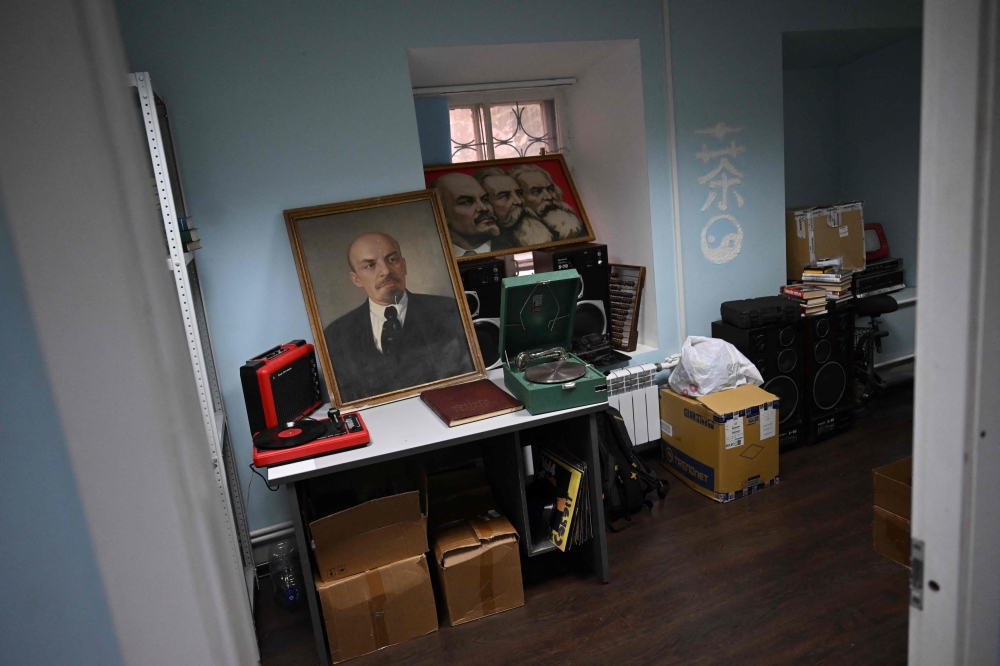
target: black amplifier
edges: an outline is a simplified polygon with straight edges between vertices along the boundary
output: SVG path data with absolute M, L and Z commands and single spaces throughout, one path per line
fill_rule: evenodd
M 296 420 L 311 413 L 323 403 L 314 346 L 302 340 L 296 340 L 289 343 L 275 347 L 249 360 L 239 370 L 245 398 L 251 434 L 256 434 L 279 423 Z
M 750 299 L 724 302 L 720 307 L 721 318 L 724 322 L 741 329 L 746 329 L 775 324 L 791 324 L 799 320 L 801 308 L 797 302 L 790 300 L 783 296 L 767 296 Z
M 876 274 L 903 270 L 903 258 L 885 258 L 878 260 L 868 262 L 865 269 L 854 273 L 854 278 L 872 276 Z
M 856 274 L 853 280 L 854 296 L 858 298 L 894 292 L 905 288 L 904 279 L 904 272 L 901 268 L 885 272 L 877 272 L 873 274 Z

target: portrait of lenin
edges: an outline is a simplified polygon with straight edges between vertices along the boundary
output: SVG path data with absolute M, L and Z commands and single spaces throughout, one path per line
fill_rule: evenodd
M 373 404 L 405 396 L 399 392 L 416 394 L 438 382 L 484 374 L 471 347 L 468 324 L 463 317 L 464 298 L 446 252 L 449 248 L 443 222 L 435 219 L 432 193 L 411 193 L 423 195 L 423 200 L 344 211 L 339 214 L 295 218 L 289 227 L 298 266 L 321 365 L 336 380 L 327 384 L 339 394 L 340 404 Z

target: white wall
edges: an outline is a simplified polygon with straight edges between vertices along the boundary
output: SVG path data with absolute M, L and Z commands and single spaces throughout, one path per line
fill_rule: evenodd
M 612 54 L 579 74 L 577 83 L 565 89 L 566 104 L 562 119 L 570 128 L 571 142 L 568 155 L 576 184 L 584 201 L 598 240 L 607 244 L 611 262 L 647 266 L 647 275 L 640 313 L 639 344 L 653 348 L 658 347 L 656 270 L 673 270 L 673 257 L 664 251 L 660 253 L 658 266 L 655 259 L 651 223 L 649 180 L 646 155 L 646 142 L 643 108 L 641 63 L 638 40 L 620 43 Z

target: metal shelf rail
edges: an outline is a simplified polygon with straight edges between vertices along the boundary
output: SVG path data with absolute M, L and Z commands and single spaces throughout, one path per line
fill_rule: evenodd
M 216 368 L 195 253 L 185 253 L 181 235 L 180 219 L 187 219 L 187 211 L 164 101 L 154 92 L 148 72 L 131 73 L 129 82 L 136 90 L 136 98 L 150 154 L 152 173 L 157 192 L 169 254 L 168 265 L 173 274 L 207 438 L 209 443 L 219 495 L 229 532 L 227 536 L 234 565 L 243 570 L 247 587 L 248 601 L 252 610 L 256 580 L 247 521 Z

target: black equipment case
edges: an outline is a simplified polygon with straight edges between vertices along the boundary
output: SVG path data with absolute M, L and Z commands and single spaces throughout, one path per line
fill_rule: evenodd
M 723 302 L 720 309 L 722 320 L 741 329 L 746 329 L 773 324 L 786 324 L 796 322 L 800 316 L 800 307 L 798 303 L 790 300 L 783 296 L 767 296 L 751 299 Z

